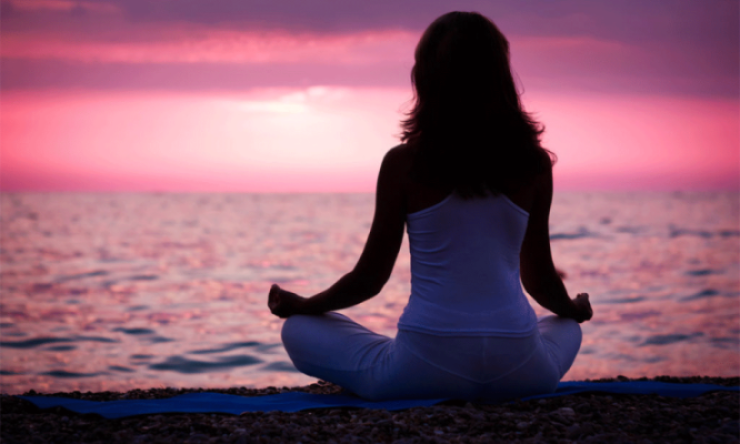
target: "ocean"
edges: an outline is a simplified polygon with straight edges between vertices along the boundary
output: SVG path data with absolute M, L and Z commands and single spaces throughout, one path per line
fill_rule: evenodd
M 304 296 L 323 290 L 352 269 L 363 247 L 370 226 L 374 201 L 373 194 L 177 194 L 3 193 L 0 197 L 0 387 L 2 393 L 123 390 L 157 387 L 293 386 L 315 381 L 294 369 L 279 340 L 282 321 L 269 314 L 266 303 L 271 282 Z M 566 274 L 565 283 L 570 293 L 589 292 L 594 310 L 593 320 L 583 324 L 584 341 L 566 380 L 617 376 L 695 375 L 740 376 L 740 195 L 736 193 L 654 193 L 556 192 L 551 215 L 551 243 L 556 266 Z M 410 292 L 409 252 L 406 239 L 390 280 L 378 297 L 342 312 L 375 331 L 391 336 Z M 539 316 L 548 312 L 530 300 Z

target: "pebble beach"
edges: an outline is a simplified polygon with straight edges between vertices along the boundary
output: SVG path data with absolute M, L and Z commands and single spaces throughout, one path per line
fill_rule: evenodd
M 451 401 L 436 406 L 395 411 L 341 408 L 320 409 L 293 413 L 276 412 L 235 415 L 213 414 L 169 414 L 147 415 L 110 420 L 92 414 L 80 415 L 61 408 L 40 410 L 30 403 L 17 397 L 3 394 L 0 398 L 0 437 L 4 443 L 55 442 L 107 443 L 114 442 L 155 443 L 280 443 L 284 442 L 319 443 L 469 443 L 514 442 L 652 443 L 663 442 L 735 443 L 740 441 L 740 397 L 737 392 L 713 392 L 698 397 L 681 399 L 650 395 L 625 395 L 581 394 L 495 405 L 484 405 Z M 76 392 L 43 394 L 30 391 L 24 394 L 63 396 L 95 401 L 164 398 L 192 392 L 206 391 L 245 396 L 259 396 L 291 391 L 328 394 L 341 392 L 341 387 L 319 381 L 309 386 L 255 389 L 239 387 L 224 389 L 182 389 L 166 388 L 120 392 Z M 740 378 L 661 376 L 650 380 L 679 383 L 707 383 L 728 386 L 739 386 Z M 620 377 L 595 380 L 595 382 L 626 381 L 631 379 Z

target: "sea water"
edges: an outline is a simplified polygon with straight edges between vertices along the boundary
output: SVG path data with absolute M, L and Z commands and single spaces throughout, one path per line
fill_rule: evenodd
M 365 243 L 373 213 L 374 197 L 370 194 L 137 194 L 7 193 L 0 196 L 0 390 L 6 394 L 26 391 L 119 390 L 155 387 L 291 386 L 314 381 L 294 369 L 280 342 L 281 320 L 271 315 L 266 306 L 269 284 L 274 283 L 307 296 L 325 289 L 353 267 Z M 566 380 L 614 376 L 697 375 L 730 376 L 740 375 L 740 201 L 738 193 L 557 193 L 551 214 L 551 243 L 556 266 L 566 274 L 565 283 L 570 293 L 589 292 L 594 310 L 594 318 L 583 325 L 584 341 Z M 406 239 L 391 278 L 379 296 L 343 312 L 381 334 L 395 336 L 397 322 L 410 292 L 409 252 Z M 530 300 L 539 316 L 548 313 Z

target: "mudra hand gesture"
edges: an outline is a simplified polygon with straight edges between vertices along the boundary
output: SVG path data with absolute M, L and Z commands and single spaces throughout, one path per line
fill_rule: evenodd
M 589 301 L 589 295 L 586 293 L 580 293 L 573 299 L 573 303 L 576 308 L 573 318 L 575 320 L 579 323 L 590 320 L 593 315 L 593 311 L 591 305 Z
M 299 313 L 302 306 L 306 299 L 294 293 L 281 289 L 277 284 L 273 284 L 270 289 L 268 299 L 268 306 L 272 314 L 273 314 L 281 318 L 286 318 Z

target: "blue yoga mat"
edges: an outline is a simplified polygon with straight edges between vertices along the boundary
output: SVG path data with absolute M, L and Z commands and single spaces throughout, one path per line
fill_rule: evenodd
M 273 395 L 249 397 L 216 393 L 202 392 L 186 394 L 164 399 L 126 400 L 98 402 L 56 397 L 20 396 L 42 409 L 61 406 L 78 413 L 95 413 L 107 418 L 118 418 L 135 415 L 169 413 L 224 413 L 237 415 L 244 412 L 268 412 L 272 411 L 295 412 L 308 409 L 340 407 L 350 407 L 395 410 L 435 405 L 444 399 L 426 400 L 402 400 L 379 402 L 367 401 L 357 397 L 345 395 L 325 395 L 296 392 L 289 392 Z
M 272 411 L 295 412 L 308 409 L 346 407 L 393 410 L 398 410 L 435 405 L 448 399 L 412 400 L 402 400 L 373 402 L 349 395 L 326 395 L 297 392 L 288 392 L 274 395 L 247 397 L 215 393 L 202 392 L 186 394 L 166 399 L 126 400 L 98 402 L 59 397 L 29 396 L 19 396 L 42 409 L 61 407 L 81 414 L 92 413 L 111 419 L 137 415 L 169 413 L 221 413 L 237 415 L 244 412 L 268 412 Z M 707 384 L 680 384 L 649 381 L 632 381 L 628 382 L 595 383 L 591 382 L 562 382 L 555 393 L 528 397 L 521 400 L 535 399 L 588 392 L 622 394 L 655 394 L 674 397 L 693 397 L 712 391 L 740 391 L 740 387 L 729 387 Z

